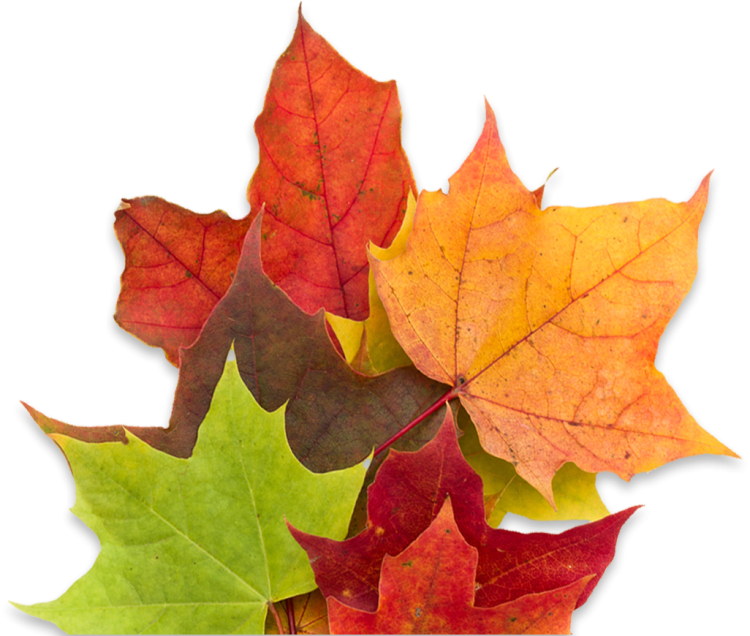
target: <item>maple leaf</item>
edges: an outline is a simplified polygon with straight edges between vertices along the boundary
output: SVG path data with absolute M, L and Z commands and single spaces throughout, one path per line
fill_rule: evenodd
M 477 634 L 481 633 L 530 634 L 569 633 L 571 616 L 579 596 L 594 574 L 585 576 L 566 586 L 539 594 L 529 594 L 508 602 L 489 608 L 475 606 L 474 597 L 478 552 L 465 541 L 455 521 L 449 497 L 431 524 L 413 543 L 397 556 L 386 556 L 383 561 L 379 585 L 379 602 L 376 612 L 368 612 L 350 607 L 331 597 L 329 603 L 331 633 L 376 634 Z
M 541 533 L 526 535 L 491 527 L 485 522 L 482 482 L 461 454 L 451 411 L 447 410 L 443 425 L 433 440 L 416 452 L 389 452 L 368 491 L 368 520 L 366 529 L 356 536 L 341 542 L 314 536 L 291 527 L 291 532 L 307 553 L 315 573 L 316 581 L 326 598 L 334 597 L 345 604 L 366 611 L 376 611 L 378 600 L 378 582 L 382 560 L 387 555 L 398 555 L 432 523 L 446 497 L 450 496 L 457 524 L 467 542 L 479 551 L 476 606 L 491 607 L 529 594 L 549 591 L 572 583 L 587 575 L 594 575 L 578 599 L 578 605 L 584 603 L 614 556 L 615 544 L 620 528 L 636 508 L 629 509 L 556 535 Z
M 229 288 L 247 230 L 254 216 L 254 212 L 239 220 L 234 220 L 221 210 L 208 214 L 198 214 L 156 197 L 142 197 L 123 201 L 116 213 L 115 231 L 125 254 L 125 268 L 121 277 L 121 289 L 114 318 L 121 327 L 150 345 L 163 348 L 169 361 L 177 367 L 179 361 L 179 348 L 192 344 L 216 304 Z
M 696 271 L 697 230 L 707 200 L 708 176 L 688 203 L 676 204 L 662 199 L 581 209 L 567 207 L 537 208 L 537 195 L 528 191 L 511 171 L 498 135 L 494 114 L 488 104 L 486 123 L 474 150 L 450 181 L 450 194 L 421 192 L 413 229 L 405 253 L 385 262 L 371 255 L 371 267 L 395 335 L 416 366 L 430 377 L 451 385 L 476 426 L 484 449 L 514 464 L 519 474 L 553 503 L 551 480 L 563 463 L 571 461 L 587 472 L 613 471 L 625 479 L 677 458 L 702 453 L 736 455 L 696 424 L 654 364 L 659 337 L 690 287 Z
M 103 548 L 92 569 L 55 602 L 17 607 L 75 633 L 227 633 L 243 630 L 258 634 L 263 628 L 269 603 L 313 590 L 316 586 L 304 553 L 285 529 L 285 518 L 332 537 L 343 537 L 366 470 L 361 464 L 345 471 L 318 475 L 309 472 L 293 456 L 285 439 L 283 408 L 271 414 L 260 409 L 242 382 L 235 362 L 228 362 L 191 459 L 182 459 L 157 451 L 128 433 L 128 444 L 91 444 L 58 434 L 50 435 L 67 457 L 76 481 L 76 504 L 72 511 L 97 533 Z
M 369 239 L 380 245 L 388 244 L 400 227 L 409 191 L 417 189 L 400 138 L 401 112 L 395 82 L 376 82 L 351 66 L 303 18 L 300 7 L 297 27 L 292 42 L 275 65 L 263 111 L 254 124 L 260 147 L 259 164 L 248 187 L 248 200 L 254 210 L 265 204 L 263 262 L 269 277 L 288 293 L 295 303 L 311 314 L 322 306 L 329 312 L 361 321 L 368 316 L 368 265 L 365 248 Z
M 171 424 L 174 436 L 194 436 L 210 403 L 211 394 L 221 372 L 223 362 L 233 344 L 240 373 L 246 385 L 264 409 L 273 410 L 286 403 L 287 434 L 293 451 L 304 465 L 317 472 L 341 468 L 362 460 L 376 446 L 401 429 L 445 393 L 448 388 L 425 377 L 412 366 L 398 369 L 373 377 L 356 374 L 335 351 L 328 334 L 323 309 L 311 316 L 299 309 L 282 290 L 274 285 L 265 274 L 261 261 L 261 228 L 265 214 L 260 212 L 250 228 L 232 285 L 209 318 L 196 342 L 183 353 Z M 424 431 L 417 431 L 402 443 L 407 448 L 417 448 L 430 439 L 441 424 L 438 413 L 426 421 Z
M 263 111 L 254 124 L 260 147 L 259 164 L 247 189 L 251 210 L 245 218 L 233 220 L 222 211 L 200 215 L 152 196 L 124 201 L 116 213 L 115 229 L 127 258 L 115 318 L 119 325 L 151 346 L 162 347 L 171 364 L 179 365 L 179 348 L 192 344 L 209 314 L 229 286 L 245 233 L 263 203 L 268 211 L 263 224 L 263 261 L 266 272 L 303 309 L 311 314 L 322 307 L 335 314 L 359 320 L 366 318 L 372 294 L 368 292 L 369 269 L 365 248 L 368 241 L 387 246 L 400 228 L 409 193 L 417 188 L 400 141 L 401 112 L 395 82 L 376 82 L 351 66 L 304 20 L 301 10 L 293 40 L 274 68 Z

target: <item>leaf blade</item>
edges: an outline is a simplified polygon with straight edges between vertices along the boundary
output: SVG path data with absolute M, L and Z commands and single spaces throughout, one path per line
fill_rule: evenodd
M 653 364 L 660 334 L 690 287 L 695 274 L 697 230 L 707 200 L 707 178 L 689 202 L 676 204 L 661 200 L 584 209 L 560 208 L 539 211 L 535 195 L 527 190 L 511 170 L 498 135 L 494 116 L 488 104 L 486 124 L 474 150 L 451 180 L 450 194 L 421 193 L 414 228 L 405 254 L 385 262 L 370 255 L 371 265 L 396 338 L 418 367 L 429 376 L 452 385 L 477 427 L 485 450 L 514 464 L 520 475 L 553 503 L 551 478 L 564 463 L 571 460 L 587 472 L 613 471 L 625 479 L 679 457 L 700 453 L 734 454 L 697 425 Z
M 579 596 L 593 575 L 583 577 L 569 585 L 543 593 L 526 595 L 510 602 L 490 607 L 475 607 L 474 592 L 478 558 L 477 551 L 464 540 L 453 516 L 451 501 L 447 499 L 440 511 L 427 529 L 399 555 L 384 557 L 380 579 L 378 609 L 372 613 L 347 606 L 334 597 L 329 600 L 331 633 L 411 633 L 424 634 L 447 633 L 466 634 L 489 633 L 568 633 L 572 614 Z
M 316 586 L 304 553 L 288 534 L 285 517 L 343 538 L 366 470 L 361 465 L 336 473 L 315 476 L 293 457 L 285 437 L 282 410 L 268 414 L 257 405 L 241 380 L 235 362 L 229 362 L 191 459 L 181 459 L 156 450 L 128 432 L 128 444 L 87 443 L 55 433 L 50 435 L 67 456 L 76 480 L 77 498 L 74 512 L 98 534 L 103 550 L 92 569 L 56 602 L 27 607 L 22 610 L 58 623 L 66 630 L 83 633 L 129 633 L 146 630 L 180 633 L 230 633 L 244 625 L 256 633 L 263 629 L 267 603 L 310 591 Z
M 248 187 L 248 200 L 254 210 L 264 204 L 268 212 L 263 225 L 264 242 L 263 257 L 268 276 L 285 290 L 299 307 L 312 314 L 321 307 L 334 314 L 362 321 L 368 314 L 368 264 L 364 247 L 370 239 L 381 245 L 388 244 L 400 227 L 409 191 L 417 189 L 400 139 L 401 112 L 395 82 L 377 82 L 352 67 L 306 21 L 300 12 L 293 40 L 274 68 L 263 111 L 254 124 L 260 147 L 260 162 Z

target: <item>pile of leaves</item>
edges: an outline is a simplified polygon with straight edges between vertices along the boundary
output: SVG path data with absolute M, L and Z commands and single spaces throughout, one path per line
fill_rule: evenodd
M 164 353 L 180 372 L 169 427 L 76 427 L 26 408 L 68 459 L 77 486 L 74 513 L 98 534 L 102 548 L 94 567 L 56 601 L 18 607 L 74 633 L 513 633 L 568 633 L 573 610 L 586 602 L 614 555 L 618 532 L 636 508 L 609 514 L 595 490 L 595 472 L 611 471 L 626 479 L 677 458 L 704 453 L 735 455 L 696 424 L 654 364 L 659 338 L 695 277 L 698 227 L 706 204 L 709 176 L 684 204 L 661 199 L 588 208 L 542 207 L 543 186 L 530 192 L 510 169 L 491 108 L 476 146 L 450 182 L 450 191 L 419 193 L 400 139 L 401 114 L 395 82 L 379 83 L 350 66 L 300 15 L 294 38 L 275 66 L 263 111 L 255 122 L 261 157 L 247 191 L 250 213 L 236 221 L 221 211 L 201 215 L 153 196 L 122 201 L 114 225 L 126 258 L 115 318 L 121 327 Z M 507 511 L 534 519 L 589 521 L 562 534 L 522 534 L 497 528 Z

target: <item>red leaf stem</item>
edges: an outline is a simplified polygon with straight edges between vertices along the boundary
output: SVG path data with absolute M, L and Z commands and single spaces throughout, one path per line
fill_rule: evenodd
M 277 610 L 273 601 L 269 601 L 268 604 L 270 610 L 275 620 L 280 635 L 285 634 L 284 628 Z
M 286 610 L 288 622 L 289 630 L 289 634 L 297 634 L 295 616 L 293 606 L 293 599 L 285 599 L 284 603 Z
M 374 457 L 376 457 L 408 432 L 450 400 L 456 397 L 455 389 L 451 389 L 420 415 L 409 423 L 374 450 Z

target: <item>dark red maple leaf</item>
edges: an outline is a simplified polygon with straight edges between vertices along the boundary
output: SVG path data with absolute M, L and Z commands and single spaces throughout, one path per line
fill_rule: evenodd
M 349 607 L 331 596 L 328 601 L 331 633 L 374 634 L 476 634 L 483 633 L 528 634 L 569 633 L 571 615 L 584 588 L 594 575 L 590 574 L 559 588 L 539 593 L 526 594 L 508 602 L 491 607 L 476 607 L 475 602 L 475 580 L 479 553 L 464 540 L 455 521 L 449 497 L 431 524 L 416 540 L 397 556 L 385 556 L 380 577 L 378 609 L 373 613 Z
M 341 542 L 314 536 L 290 528 L 296 539 L 307 552 L 319 586 L 326 597 L 332 596 L 347 605 L 366 611 L 377 609 L 380 567 L 384 557 L 400 553 L 425 530 L 436 517 L 446 497 L 450 496 L 457 524 L 467 542 L 478 550 L 476 606 L 489 607 L 513 600 L 525 594 L 552 590 L 594 574 L 578 600 L 578 605 L 584 603 L 614 556 L 616 541 L 620 528 L 637 508 L 632 508 L 572 529 L 558 535 L 542 533 L 524 534 L 492 528 L 485 521 L 482 482 L 463 457 L 458 444 L 452 414 L 448 409 L 443 425 L 434 439 L 417 452 L 391 452 L 382 465 L 368 491 L 368 526 L 359 535 Z

